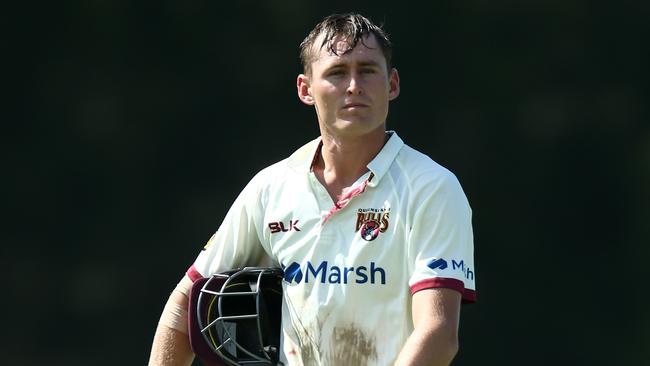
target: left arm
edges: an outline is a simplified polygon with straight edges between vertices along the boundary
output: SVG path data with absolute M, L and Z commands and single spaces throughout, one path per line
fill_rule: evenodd
M 449 365 L 458 351 L 458 332 L 461 298 L 461 294 L 457 291 L 445 288 L 433 288 L 419 291 L 412 295 L 412 315 L 414 330 L 405 343 L 394 366 L 438 366 Z

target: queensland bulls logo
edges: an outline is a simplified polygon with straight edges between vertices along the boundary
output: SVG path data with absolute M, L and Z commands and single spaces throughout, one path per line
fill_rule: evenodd
M 389 218 L 390 208 L 382 208 L 378 209 L 372 208 L 367 209 L 359 209 L 357 214 L 356 231 L 359 232 L 362 238 L 367 241 L 374 241 L 379 235 L 387 230 L 389 226 Z
M 380 230 L 380 225 L 377 221 L 373 220 L 370 220 L 365 222 L 362 226 L 360 230 L 361 236 L 364 240 L 369 241 L 371 241 L 377 238 L 379 234 Z

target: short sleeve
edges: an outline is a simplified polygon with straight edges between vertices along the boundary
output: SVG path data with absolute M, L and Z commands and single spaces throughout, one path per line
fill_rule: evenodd
M 464 303 L 475 302 L 476 296 L 473 239 L 471 219 L 472 213 L 466 197 L 456 177 L 449 172 L 429 184 L 423 186 L 417 196 L 419 204 L 413 214 L 411 229 L 408 241 L 408 257 L 411 273 L 409 280 L 409 286 L 412 293 L 431 288 L 450 288 L 460 292 Z
M 265 249 L 261 241 L 261 224 L 263 216 L 263 202 L 261 180 L 258 174 L 242 191 L 230 208 L 220 226 L 207 243 L 187 272 L 188 276 L 194 281 L 203 277 L 207 277 L 213 274 L 236 268 L 248 266 L 273 266 L 274 262 Z

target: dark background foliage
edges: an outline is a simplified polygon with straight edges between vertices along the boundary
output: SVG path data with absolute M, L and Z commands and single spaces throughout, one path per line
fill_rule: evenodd
M 359 11 L 384 24 L 395 42 L 395 64 L 401 72 L 402 94 L 392 105 L 388 123 L 408 144 L 430 155 L 457 174 L 473 207 L 479 303 L 463 308 L 460 352 L 454 365 L 640 365 L 649 361 L 650 316 L 646 305 L 650 235 L 650 127 L 648 110 L 650 5 L 642 1 L 474 1 L 321 3 L 291 0 L 223 2 L 211 1 L 163 1 L 151 3 L 97 0 L 78 2 L 23 3 L 5 9 L 2 150 L 4 213 L 2 237 L 3 298 L 10 304 L 4 315 L 0 351 L 5 365 L 117 365 L 146 363 L 155 326 L 167 295 L 219 223 L 240 189 L 260 168 L 281 159 L 318 133 L 314 111 L 297 101 L 294 77 L 300 72 L 297 45 L 318 20 L 333 12 Z

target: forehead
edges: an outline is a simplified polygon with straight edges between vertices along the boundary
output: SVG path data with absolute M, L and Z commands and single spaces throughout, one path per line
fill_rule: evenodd
M 321 68 L 334 64 L 349 62 L 367 62 L 376 63 L 382 66 L 386 66 L 386 61 L 379 44 L 373 35 L 371 34 L 362 38 L 356 45 L 354 49 L 350 50 L 350 43 L 346 38 L 340 37 L 335 37 L 331 43 L 327 43 L 317 50 L 314 50 L 314 58 L 312 62 L 312 67 Z M 318 47 L 322 42 L 323 34 L 315 40 L 313 47 Z M 331 52 L 332 47 L 337 53 Z

